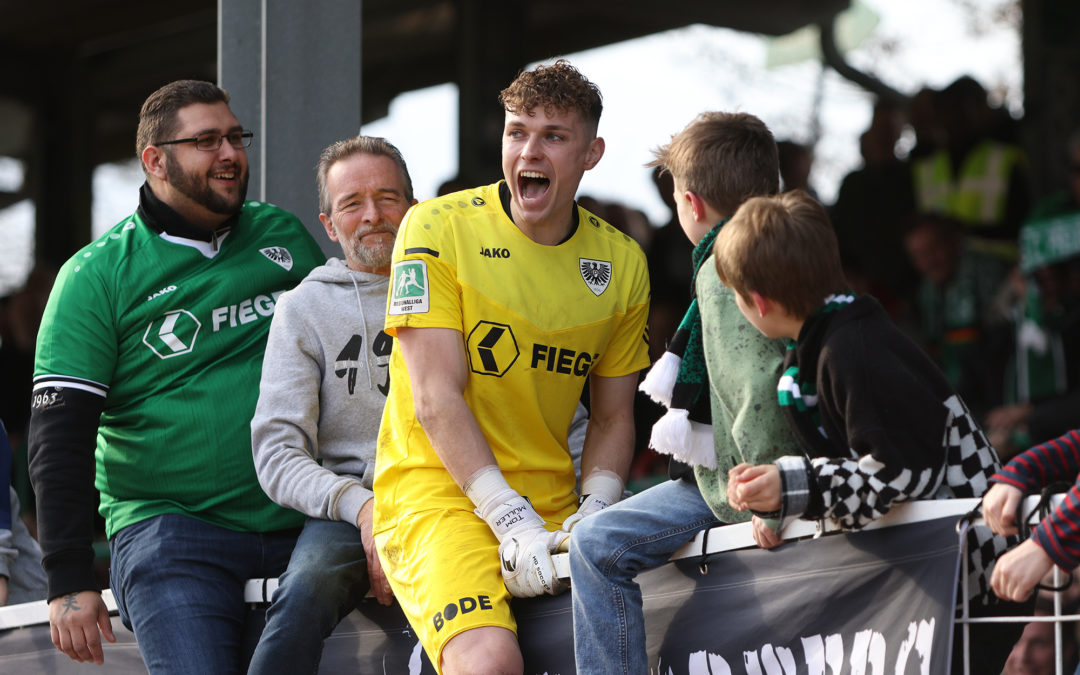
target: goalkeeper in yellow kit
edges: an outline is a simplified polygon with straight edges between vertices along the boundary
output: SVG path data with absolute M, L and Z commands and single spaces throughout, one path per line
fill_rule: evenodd
M 605 142 L 596 135 L 602 106 L 599 90 L 567 62 L 563 61 L 522 73 L 499 96 L 506 112 L 502 144 L 503 181 L 424 202 L 411 209 L 402 222 L 395 248 L 385 331 L 396 338 L 391 360 L 391 387 L 380 431 L 375 486 L 375 540 L 393 591 L 437 670 L 447 673 L 522 672 L 523 665 L 509 598 L 561 593 L 566 585 L 554 577 L 550 554 L 565 541 L 575 522 L 620 499 L 633 448 L 632 404 L 639 371 L 648 366 L 646 323 L 649 287 L 645 256 L 633 240 L 576 204 L 575 196 L 582 174 L 600 161 Z M 592 412 L 583 452 L 581 497 L 575 491 L 575 475 L 567 444 L 568 426 L 587 382 Z

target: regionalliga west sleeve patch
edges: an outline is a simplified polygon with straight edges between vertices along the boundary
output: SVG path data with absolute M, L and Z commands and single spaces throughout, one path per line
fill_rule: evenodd
M 402 315 L 426 313 L 430 310 L 429 300 L 427 261 L 411 259 L 400 261 L 394 265 L 392 279 L 392 292 L 388 307 L 388 315 Z

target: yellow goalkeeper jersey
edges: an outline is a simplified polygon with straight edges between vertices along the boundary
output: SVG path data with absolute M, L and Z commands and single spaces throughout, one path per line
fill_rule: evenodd
M 644 254 L 634 240 L 578 206 L 577 226 L 567 240 L 553 247 L 535 243 L 516 227 L 499 197 L 502 182 L 426 201 L 411 208 L 401 224 L 395 246 L 385 332 L 396 337 L 397 327 L 449 328 L 461 331 L 467 353 L 468 379 L 464 395 L 510 485 L 529 498 L 538 512 L 557 519 L 576 508 L 575 477 L 567 445 L 568 429 L 588 375 L 615 377 L 636 373 L 649 365 L 646 324 L 650 283 Z M 426 509 L 473 508 L 444 467 L 415 416 L 409 376 L 399 349 L 393 348 L 390 366 L 391 384 L 378 441 L 376 477 L 376 532 L 394 526 L 398 515 Z

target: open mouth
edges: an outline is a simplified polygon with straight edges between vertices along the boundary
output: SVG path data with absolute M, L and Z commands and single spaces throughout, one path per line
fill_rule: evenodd
M 521 171 L 518 176 L 518 191 L 523 200 L 533 200 L 542 197 L 547 191 L 550 185 L 550 181 L 547 176 L 542 173 L 535 171 Z
M 225 170 L 213 172 L 210 176 L 211 178 L 221 180 L 234 180 L 237 174 L 235 169 L 228 169 L 230 170 Z

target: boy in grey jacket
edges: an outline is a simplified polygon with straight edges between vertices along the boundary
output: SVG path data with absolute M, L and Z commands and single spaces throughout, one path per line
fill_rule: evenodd
M 371 538 L 372 490 L 376 441 L 389 384 L 388 367 L 392 341 L 383 331 L 391 255 L 398 225 L 415 199 L 406 165 L 398 149 L 382 138 L 358 136 L 334 143 L 322 152 L 317 170 L 321 220 L 331 240 L 340 243 L 345 260 L 333 258 L 311 272 L 296 288 L 282 295 L 277 304 L 265 353 L 258 405 L 251 424 L 254 459 L 259 482 L 272 500 L 309 516 L 267 614 L 267 623 L 250 665 L 249 673 L 316 673 L 325 639 L 370 590 L 383 605 L 393 600 Z

